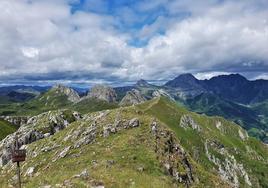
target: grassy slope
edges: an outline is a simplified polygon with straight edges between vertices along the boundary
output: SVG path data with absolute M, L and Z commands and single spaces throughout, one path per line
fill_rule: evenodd
M 16 127 L 6 121 L 0 119 L 0 140 L 2 140 L 4 138 L 8 135 L 16 131 Z
M 181 107 L 178 108 L 175 103 L 172 103 L 162 98 L 153 107 L 146 110 L 149 114 L 152 114 L 157 117 L 163 122 L 167 124 L 176 134 L 180 140 L 181 144 L 190 152 L 191 156 L 194 156 L 196 152 L 200 153 L 199 159 L 198 159 L 203 166 L 208 169 L 212 167 L 210 163 L 205 156 L 204 145 L 205 139 L 216 140 L 223 144 L 235 157 L 245 164 L 246 168 L 250 170 L 250 175 L 257 177 L 255 181 L 257 181 L 264 185 L 262 187 L 268 186 L 268 165 L 262 162 L 263 161 L 254 160 L 255 154 L 262 157 L 264 159 L 268 160 L 268 149 L 262 144 L 254 138 L 250 138 L 244 142 L 240 139 L 238 134 L 239 126 L 233 123 L 227 121 L 222 118 L 218 117 L 209 117 L 202 115 L 200 115 L 187 111 Z M 194 118 L 197 123 L 201 125 L 203 130 L 201 134 L 190 130 L 186 131 L 182 128 L 178 126 L 180 119 L 183 114 L 190 114 Z M 227 133 L 223 134 L 215 127 L 217 121 L 221 121 L 224 125 Z M 257 153 L 249 153 L 246 148 L 246 146 L 255 150 Z M 234 152 L 234 148 L 239 151 L 238 154 Z
M 156 118 L 160 120 L 162 128 L 173 130 L 177 137 L 177 142 L 181 144 L 189 155 L 189 158 L 194 170 L 194 174 L 199 180 L 194 183 L 192 187 L 226 187 L 216 174 L 213 164 L 206 158 L 204 148 L 204 141 L 207 139 L 215 139 L 219 141 L 234 155 L 236 159 L 243 162 L 253 181 L 259 181 L 263 187 L 268 186 L 268 166 L 262 162 L 251 159 L 257 155 L 267 159 L 268 157 L 268 150 L 256 140 L 251 138 L 246 141 L 239 140 L 238 131 L 240 128 L 236 125 L 218 117 L 208 117 L 192 113 L 162 98 L 155 100 L 149 101 L 138 106 L 117 109 L 113 110 L 104 118 L 97 122 L 99 131 L 102 127 L 114 122 L 117 117 L 128 120 L 134 117 L 138 117 L 142 123 L 140 127 L 131 129 L 124 129 L 120 132 L 105 138 L 98 136 L 93 144 L 85 145 L 78 149 L 71 149 L 69 154 L 64 158 L 52 163 L 52 159 L 66 147 L 73 144 L 72 140 L 64 141 L 64 138 L 76 130 L 89 127 L 94 121 L 91 119 L 78 121 L 73 123 L 64 130 L 57 133 L 53 136 L 30 144 L 27 150 L 29 154 L 27 160 L 22 166 L 22 174 L 24 175 L 26 170 L 32 166 L 36 166 L 36 172 L 34 177 L 27 177 L 23 176 L 23 183 L 24 187 L 36 187 L 49 184 L 51 185 L 60 184 L 67 180 L 71 182 L 74 187 L 86 187 L 87 185 L 102 184 L 108 187 L 184 187 L 184 185 L 174 183 L 171 177 L 166 174 L 160 164 L 154 151 L 155 146 L 154 139 L 151 133 L 151 122 Z M 192 130 L 185 130 L 178 126 L 180 119 L 183 114 L 190 114 L 202 128 L 202 132 L 198 133 Z M 0 173 L 0 185 L 6 186 L 15 173 L 14 165 L 13 168 L 7 168 Z M 88 170 L 90 175 L 88 179 L 72 178 L 75 175 L 81 173 L 84 169 Z M 227 133 L 223 134 L 215 127 L 215 121 L 221 121 Z M 39 152 L 42 148 L 59 144 L 59 147 L 49 152 Z M 246 152 L 246 144 L 257 152 L 253 154 Z M 107 160 L 113 160 L 116 162 L 107 168 Z M 142 172 L 138 171 L 137 168 L 142 166 L 145 170 Z M 32 156 L 33 151 L 40 154 L 36 157 Z M 235 147 L 239 153 L 232 153 Z M 87 116 L 96 116 L 97 112 Z
M 262 132 L 268 128 L 267 122 L 268 122 L 267 118 L 268 114 L 268 108 L 266 103 L 262 103 L 254 105 L 253 107 L 245 106 L 228 101 L 222 99 L 216 96 L 209 94 L 201 94 L 195 98 L 187 101 L 187 105 L 190 110 L 200 113 L 204 113 L 211 116 L 216 115 L 224 117 L 237 123 L 245 129 L 247 130 L 250 135 L 255 137 L 263 141 L 268 140 L 268 136 L 266 137 Z M 263 116 L 259 116 L 260 113 Z
M 97 122 L 99 131 L 103 127 L 110 123 L 114 122 L 116 117 L 120 116 L 121 120 L 128 120 L 134 117 L 138 117 L 142 124 L 138 128 L 124 129 L 118 133 L 105 138 L 99 135 L 93 144 L 85 145 L 78 149 L 71 149 L 69 154 L 66 157 L 55 162 L 51 162 L 55 155 L 61 152 L 65 147 L 73 144 L 72 140 L 64 141 L 64 138 L 76 130 L 89 127 L 95 120 L 83 120 L 73 123 L 64 130 L 51 137 L 38 141 L 29 145 L 27 162 L 23 162 L 22 173 L 23 175 L 27 169 L 32 166 L 36 166 L 36 176 L 31 178 L 23 176 L 23 183 L 24 187 L 36 187 L 49 184 L 50 185 L 60 184 L 67 180 L 71 182 L 74 187 L 85 187 L 88 185 L 103 184 L 107 187 L 123 188 L 128 187 L 152 187 L 156 188 L 175 187 L 184 187 L 184 185 L 175 183 L 171 177 L 166 174 L 157 157 L 154 151 L 155 147 L 154 137 L 151 132 L 151 123 L 154 118 L 153 116 L 141 113 L 137 107 L 127 107 L 113 110 L 104 118 Z M 226 186 L 218 177 L 207 172 L 189 157 L 195 171 L 195 175 L 199 177 L 199 182 L 194 182 L 193 187 L 214 187 L 218 185 Z M 15 167 L 0 171 L 0 185 L 7 186 L 8 180 L 10 180 L 15 172 Z M 75 175 L 81 173 L 86 168 L 91 176 L 87 179 L 71 178 Z M 59 145 L 59 147 L 49 152 L 40 152 L 40 150 L 46 146 L 52 146 Z M 107 168 L 107 160 L 112 160 L 116 162 Z M 32 156 L 33 151 L 40 153 L 36 158 Z M 144 171 L 141 172 L 136 168 L 143 167 Z M 166 129 L 170 129 L 166 125 L 162 124 L 161 126 Z M 92 116 L 99 113 L 94 113 L 88 116 Z
M 105 109 L 109 109 L 116 108 L 118 104 L 111 104 L 104 101 L 99 101 L 95 99 L 86 99 L 82 101 L 77 103 L 73 103 L 68 100 L 67 96 L 60 93 L 56 93 L 55 91 L 51 90 L 48 91 L 37 98 L 36 98 L 25 103 L 15 103 L 6 105 L 2 105 L 2 107 L 0 110 L 0 115 L 29 115 L 31 116 L 40 114 L 40 113 L 52 110 L 63 109 L 67 109 L 76 110 L 82 113 L 87 113 L 101 110 Z

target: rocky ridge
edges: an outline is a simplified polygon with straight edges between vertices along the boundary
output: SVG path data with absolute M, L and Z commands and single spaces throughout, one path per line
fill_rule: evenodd
M 121 106 L 135 105 L 146 101 L 146 100 L 142 95 L 140 91 L 135 89 L 131 89 L 133 90 L 127 92 L 127 94 L 123 98 L 120 103 Z
M 57 93 L 61 93 L 65 94 L 68 98 L 69 101 L 74 102 L 78 102 L 80 99 L 80 97 L 78 93 L 74 90 L 73 89 L 60 84 L 56 84 L 58 85 L 53 86 L 51 90 L 51 91 L 55 91 Z
M 95 85 L 95 86 L 91 88 L 87 96 L 85 97 L 88 98 L 95 98 L 99 100 L 103 100 L 108 102 L 111 103 L 116 102 L 116 99 L 117 95 L 114 89 L 106 85 Z

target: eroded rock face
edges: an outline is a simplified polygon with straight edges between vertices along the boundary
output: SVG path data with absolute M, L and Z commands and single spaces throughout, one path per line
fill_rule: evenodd
M 172 98 L 170 94 L 163 89 L 160 89 L 155 91 L 152 93 L 153 98 L 154 97 L 162 97 L 160 96 L 166 97 L 174 101 L 174 100 L 173 96 Z
M 121 100 L 120 105 L 122 106 L 135 105 L 143 102 L 147 100 L 141 95 L 140 91 L 139 91 L 135 89 L 130 90 L 132 91 L 128 91 L 124 98 Z
M 58 110 L 60 111 L 50 111 L 33 117 L 29 119 L 28 120 L 26 124 L 21 126 L 15 133 L 9 135 L 4 139 L 0 142 L 0 166 L 3 166 L 9 162 L 11 158 L 11 154 L 15 147 L 15 139 L 17 136 L 18 140 L 18 146 L 21 147 L 54 134 L 56 132 L 63 129 L 69 125 L 72 122 L 76 120 L 76 116 L 72 116 L 72 112 L 62 111 Z
M 195 181 L 194 178 L 192 166 L 189 161 L 189 159 L 182 146 L 179 145 L 171 131 L 166 130 L 158 126 L 157 122 L 153 121 L 151 125 L 151 132 L 154 136 L 156 140 L 155 141 L 155 153 L 157 153 L 158 157 L 158 158 L 168 174 L 172 176 L 177 181 L 181 183 L 183 183 L 188 187 Z M 182 169 L 177 168 L 180 166 Z
M 54 86 L 53 85 L 52 90 L 58 92 L 65 94 L 68 98 L 69 101 L 74 102 L 78 102 L 80 99 L 80 97 L 78 93 L 71 88 L 64 86 L 60 84 Z
M 97 99 L 106 101 L 110 103 L 115 102 L 116 102 L 116 97 L 117 97 L 116 93 L 114 89 L 108 86 L 104 85 L 97 85 L 92 88 L 91 89 L 87 96 L 87 98 L 95 98 Z
M 28 116 L 0 116 L 0 118 L 6 121 L 7 121 L 12 124 L 17 126 L 18 127 L 19 127 L 27 123 L 27 122 L 30 117 Z
M 248 186 L 252 186 L 249 176 L 244 167 L 242 163 L 238 163 L 233 155 L 229 154 L 228 150 L 221 144 L 220 143 L 216 141 L 206 140 L 205 145 L 205 150 L 207 158 L 218 167 L 218 174 L 220 175 L 221 179 L 225 181 L 231 185 L 229 186 L 236 188 L 240 187 L 240 183 L 239 180 L 241 177 Z M 224 160 L 218 158 L 214 155 L 211 152 L 211 150 L 218 153 L 223 156 Z
M 247 132 L 243 131 L 239 129 L 238 133 L 240 138 L 241 138 L 241 140 L 245 141 L 248 137 L 248 136 Z
M 185 129 L 191 128 L 198 131 L 201 131 L 201 127 L 196 123 L 190 115 L 183 115 L 180 120 L 180 124 L 179 125 Z

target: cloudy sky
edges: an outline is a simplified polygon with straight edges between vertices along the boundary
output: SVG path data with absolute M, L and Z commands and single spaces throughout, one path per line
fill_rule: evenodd
M 127 83 L 141 78 L 153 81 L 167 80 L 185 72 L 193 73 L 199 78 L 208 78 L 217 74 L 240 73 L 250 79 L 261 78 L 268 78 L 268 0 L 131 0 L 0 0 L 0 84 L 12 84 L 16 83 L 39 84 L 61 82 L 69 84 L 88 84 L 105 82 L 110 84 Z

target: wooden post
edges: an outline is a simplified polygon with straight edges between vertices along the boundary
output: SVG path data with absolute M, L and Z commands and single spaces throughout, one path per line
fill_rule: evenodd
M 21 183 L 20 170 L 20 165 L 18 161 L 17 164 L 17 169 L 18 183 L 18 188 L 21 188 Z
M 20 163 L 21 162 L 25 161 L 26 154 L 26 150 L 20 150 L 19 147 L 18 137 L 16 135 L 15 140 L 15 148 L 13 149 L 12 156 L 12 161 L 13 163 L 17 163 L 17 172 L 18 184 L 18 188 L 19 188 L 23 187 L 21 185 Z

